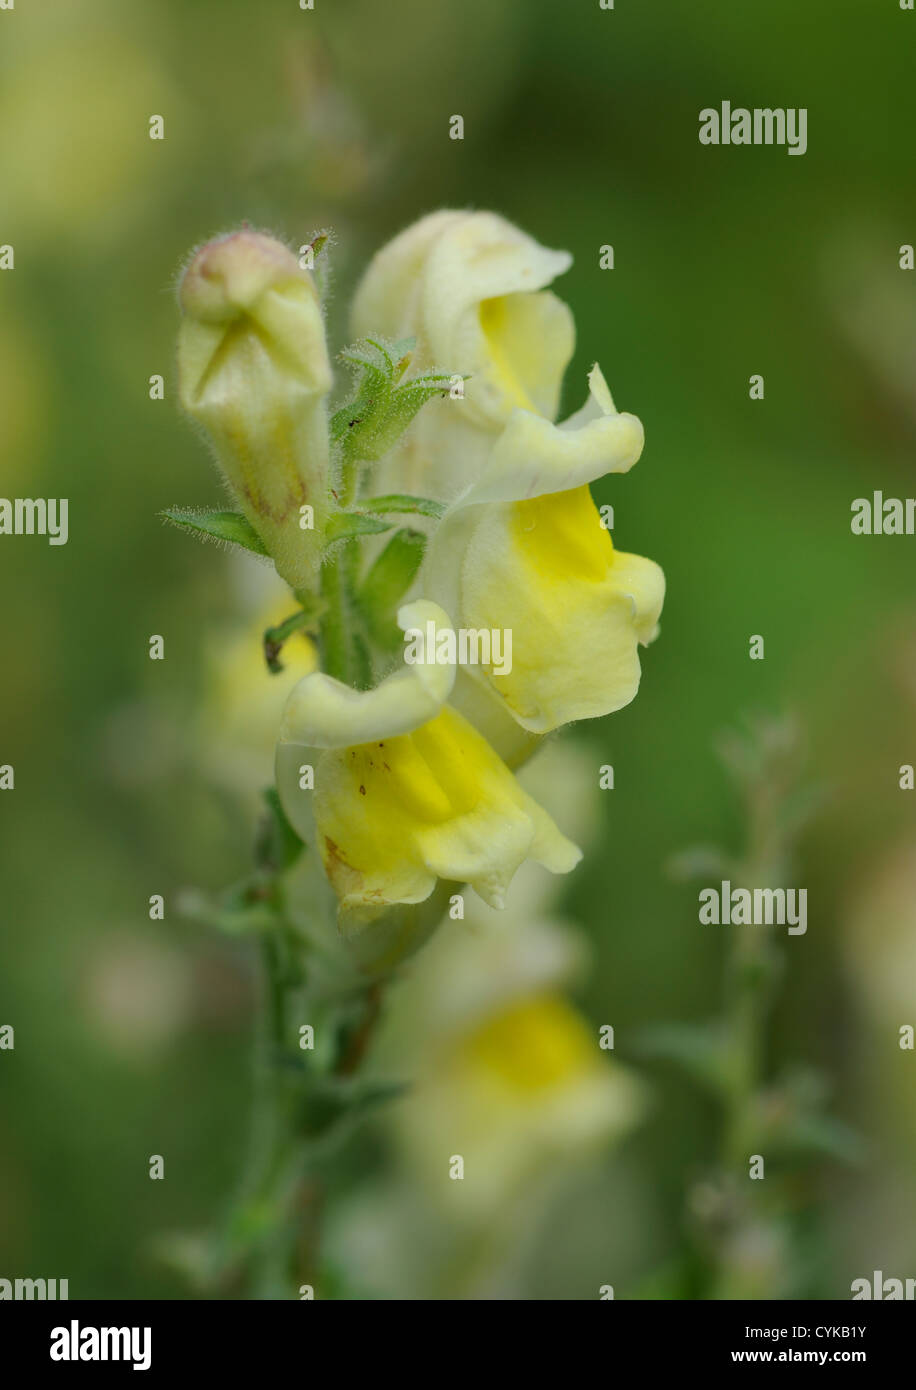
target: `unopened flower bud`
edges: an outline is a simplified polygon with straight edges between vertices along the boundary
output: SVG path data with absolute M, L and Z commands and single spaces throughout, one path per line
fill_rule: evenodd
M 298 592 L 314 585 L 327 506 L 328 441 L 325 399 L 332 383 L 321 307 L 312 277 L 284 245 L 262 234 L 243 230 L 210 242 L 197 252 L 182 279 L 179 295 L 183 315 L 178 348 L 180 396 L 185 410 L 208 430 L 222 470 L 239 505 L 273 559 L 279 574 Z

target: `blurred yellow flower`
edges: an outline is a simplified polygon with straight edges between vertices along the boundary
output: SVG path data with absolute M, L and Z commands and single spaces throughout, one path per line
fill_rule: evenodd
M 523 1206 L 531 1201 L 535 1184 L 627 1133 L 641 1116 L 643 1104 L 640 1084 L 599 1043 L 599 1033 L 567 999 L 561 989 L 572 968 L 581 964 L 581 941 L 570 929 L 546 921 L 532 898 L 523 916 L 484 920 L 487 909 L 473 910 L 469 924 L 440 935 L 413 969 L 397 1000 L 405 1015 L 393 1021 L 386 1064 L 400 1060 L 412 1079 L 411 1090 L 393 1114 L 393 1123 L 408 1170 L 420 1177 L 431 1199 L 476 1222 L 499 1214 L 507 1201 Z M 453 1177 L 450 1160 L 463 1159 L 463 1178 Z
M 10 69 L 0 71 L 0 129 L 16 133 L 4 146 L 4 203 L 13 210 L 24 243 L 41 236 L 58 240 L 65 225 L 68 246 L 102 245 L 123 235 L 125 224 L 139 217 L 154 197 L 162 197 L 162 162 L 182 153 L 187 141 L 164 141 L 157 149 L 157 181 L 149 180 L 137 140 L 145 137 L 147 116 L 165 110 L 178 123 L 189 115 L 173 84 L 151 54 L 151 46 L 139 32 L 135 41 L 111 29 L 112 15 L 75 6 L 73 15 L 57 9 L 53 16 L 26 12 L 6 21 L 3 57 Z M 140 127 L 125 116 L 136 111 Z

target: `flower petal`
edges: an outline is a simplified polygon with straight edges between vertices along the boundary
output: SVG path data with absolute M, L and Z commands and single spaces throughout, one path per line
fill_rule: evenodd
M 637 646 L 654 638 L 664 596 L 664 574 L 651 560 L 615 551 L 609 533 L 603 528 L 587 487 L 530 500 L 471 510 L 464 534 L 456 610 L 464 627 L 502 629 L 512 633 L 512 669 L 502 675 L 483 667 L 468 668 L 468 674 L 483 682 L 524 729 L 540 735 L 576 719 L 600 717 L 630 703 L 639 687 L 640 669 Z
M 574 350 L 574 324 L 568 307 L 544 288 L 570 267 L 569 253 L 549 250 L 500 217 L 488 212 L 441 212 L 416 222 L 376 255 L 355 295 L 352 320 L 354 334 L 416 338 L 415 366 L 449 371 L 466 378 L 462 397 L 429 403 L 399 446 L 390 453 L 377 471 L 387 489 L 408 488 L 449 501 L 472 481 L 486 461 L 492 441 L 518 407 L 552 419 L 557 411 L 563 376 Z
M 600 368 L 596 364 L 589 375 L 589 398 L 585 407 L 563 425 L 555 426 L 548 420 L 524 410 L 516 410 L 494 445 L 484 471 L 455 504 L 455 508 L 483 503 L 514 501 L 575 488 L 610 473 L 627 472 L 640 457 L 644 442 L 644 429 L 637 416 L 617 413 Z
M 457 712 L 446 706 L 433 720 L 411 733 L 351 748 L 325 751 L 320 757 L 315 776 L 314 811 L 318 842 L 327 875 L 339 896 L 342 914 L 376 913 L 381 905 L 421 902 L 431 894 L 438 878 L 469 883 L 492 906 L 501 906 L 507 885 L 520 864 L 529 856 L 555 872 L 567 872 L 577 863 L 581 853 L 560 833 L 546 812 L 529 797 L 479 733 Z
M 428 661 L 405 666 L 369 691 L 358 691 L 323 673 L 317 672 L 307 676 L 292 690 L 285 707 L 281 729 L 281 742 L 316 748 L 342 747 L 405 733 L 434 717 L 451 693 L 456 671 L 455 665 Z M 402 607 L 397 616 L 402 630 L 417 628 L 425 632 L 427 623 L 432 623 L 436 632 L 452 630 L 448 617 L 439 606 L 426 600 L 418 600 Z

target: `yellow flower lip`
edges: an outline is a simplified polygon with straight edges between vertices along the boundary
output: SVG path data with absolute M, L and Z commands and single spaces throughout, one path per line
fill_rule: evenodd
M 456 710 L 447 705 L 432 719 L 407 734 L 325 751 L 315 768 L 315 832 L 326 873 L 346 914 L 386 905 L 423 902 L 433 893 L 437 879 L 468 883 L 491 907 L 502 908 L 510 879 L 527 857 L 558 873 L 570 872 L 581 856 L 579 849 L 562 835 L 546 812 L 527 794 L 483 738 Z M 295 826 L 302 808 L 300 796 L 287 797 L 288 813 Z
M 308 272 L 301 269 L 293 253 L 280 243 L 260 233 L 243 230 L 210 241 L 196 252 L 182 279 L 179 292 L 180 305 L 185 313 L 205 323 L 216 324 L 229 322 L 243 314 L 250 313 L 268 290 L 281 288 L 294 281 L 308 286 L 317 299 L 317 293 Z
M 428 549 L 422 573 L 426 593 L 444 606 L 461 628 L 512 630 L 513 671 L 493 680 L 483 668 L 470 668 L 467 676 L 498 699 L 501 711 L 531 735 L 543 735 L 573 720 L 598 717 L 623 707 L 635 697 L 641 676 L 637 647 L 654 639 L 664 597 L 664 574 L 653 562 L 616 550 L 590 495 L 588 483 L 607 473 L 625 473 L 639 459 L 645 437 L 638 417 L 618 411 L 598 365 L 588 375 L 589 395 L 584 407 L 559 425 L 522 408 L 515 410 L 491 450 L 482 474 L 450 505 Z
M 532 1096 L 601 1072 L 602 1068 L 589 1031 L 582 1017 L 561 994 L 545 992 L 512 1000 L 500 1011 L 477 1024 L 464 1041 L 464 1056 L 468 1062 L 482 1068 L 516 1094 Z
M 537 803 L 527 795 L 484 737 L 447 703 L 457 671 L 453 664 L 406 664 L 370 691 L 355 691 L 323 673 L 307 675 L 288 696 L 277 756 L 278 785 L 288 817 L 302 838 L 318 848 L 327 877 L 339 899 L 341 924 L 352 925 L 386 907 L 424 902 L 434 891 L 437 880 L 469 883 L 492 907 L 501 907 L 510 880 L 521 863 L 530 857 L 557 874 L 570 871 L 582 856 Z M 427 600 L 417 600 L 401 607 L 397 618 L 404 631 L 431 621 L 438 631 L 451 628 L 445 612 Z M 299 778 L 304 760 L 314 761 L 314 784 L 303 787 Z
M 281 742 L 316 748 L 342 748 L 407 733 L 435 717 L 451 693 L 457 671 L 453 664 L 419 663 L 402 667 L 370 691 L 357 691 L 324 673 L 316 672 L 303 678 L 289 695 L 281 728 Z M 449 619 L 439 606 L 427 600 L 417 600 L 399 609 L 398 621 L 403 630 L 431 622 L 437 631 L 451 629 Z

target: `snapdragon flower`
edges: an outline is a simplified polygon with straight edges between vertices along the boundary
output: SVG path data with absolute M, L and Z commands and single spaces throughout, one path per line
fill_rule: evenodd
M 417 590 L 441 604 L 458 628 L 511 630 L 514 656 L 512 673 L 498 675 L 484 666 L 465 669 L 521 728 L 539 736 L 572 721 L 611 713 L 633 700 L 640 680 L 639 648 L 655 638 L 664 596 L 664 574 L 655 562 L 616 549 L 590 496 L 589 482 L 631 468 L 643 451 L 643 426 L 635 416 L 617 411 L 599 366 L 591 369 L 587 404 L 560 426 L 554 423 L 564 372 L 573 352 L 574 329 L 570 310 L 545 287 L 571 264 L 567 253 L 547 250 L 495 214 L 443 212 L 424 218 L 376 255 L 356 296 L 352 320 L 357 331 L 372 317 L 383 331 L 415 334 L 421 361 L 451 360 L 467 377 L 461 398 L 434 403 L 419 417 L 389 461 L 386 485 L 445 499 L 450 505 L 431 542 Z M 508 757 L 518 757 L 525 744 L 499 731 L 498 714 L 489 713 L 489 730 Z
M 341 924 L 353 929 L 392 905 L 425 902 L 440 879 L 470 884 L 491 906 L 502 906 L 511 876 L 529 856 L 555 872 L 568 872 L 580 859 L 580 851 L 560 833 L 547 813 L 532 799 L 474 726 L 446 703 L 454 682 L 455 666 L 421 663 L 400 668 L 371 691 L 357 692 L 321 672 L 301 679 L 286 703 L 278 757 L 278 784 L 291 824 L 318 851 L 339 900 Z M 430 624 L 447 631 L 448 617 L 432 603 L 421 601 L 403 607 L 397 619 L 404 630 Z
M 329 413 L 331 376 L 318 286 L 287 247 L 248 230 L 212 241 L 194 256 L 181 285 L 180 385 L 183 404 L 206 429 L 243 516 L 221 513 L 170 519 L 267 555 L 302 607 L 275 631 L 308 633 L 321 662 L 287 697 L 277 752 L 278 793 L 288 820 L 322 865 L 345 937 L 364 940 L 371 925 L 389 924 L 381 955 L 386 964 L 420 939 L 409 913 L 465 882 L 488 904 L 502 906 L 512 877 L 528 858 L 559 874 L 573 869 L 581 854 L 513 775 L 545 735 L 572 721 L 616 711 L 635 696 L 640 677 L 638 646 L 654 640 L 664 595 L 664 574 L 654 562 L 616 549 L 589 493 L 592 480 L 630 469 L 642 453 L 643 429 L 635 415 L 618 412 L 599 367 L 592 368 L 585 407 L 556 424 L 562 381 L 574 348 L 573 315 L 548 286 L 571 264 L 568 252 L 549 250 L 495 214 L 445 211 L 423 219 L 377 254 L 355 295 L 352 318 L 358 341 L 341 355 L 355 377 L 351 396 Z M 457 656 L 411 662 L 399 635 L 428 626 L 437 635 L 500 631 L 511 636 L 511 660 L 459 665 Z

